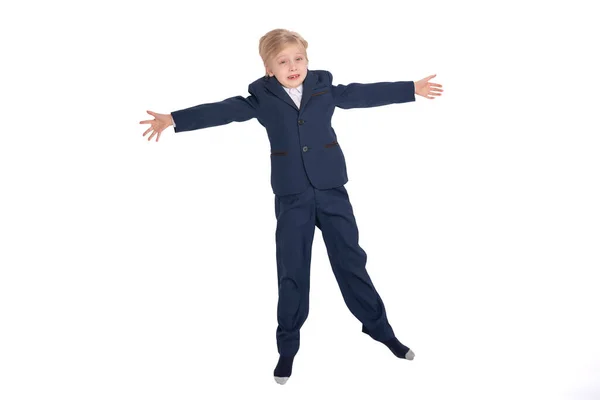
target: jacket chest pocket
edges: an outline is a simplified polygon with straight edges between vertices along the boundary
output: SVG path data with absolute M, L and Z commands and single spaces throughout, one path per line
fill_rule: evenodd
M 287 151 L 272 151 L 271 154 L 273 156 L 285 156 L 287 155 Z
M 325 144 L 325 148 L 329 148 L 332 147 L 337 146 L 339 145 L 337 141 L 333 141 L 333 142 Z
M 329 92 L 329 90 L 322 90 L 324 91 L 320 91 L 313 93 L 311 97 L 322 95 Z

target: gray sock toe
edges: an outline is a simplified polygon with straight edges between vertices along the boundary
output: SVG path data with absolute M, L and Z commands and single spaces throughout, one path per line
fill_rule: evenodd
M 284 385 L 287 381 L 290 378 L 288 377 L 280 377 L 274 376 L 275 381 L 279 384 L 282 385 Z

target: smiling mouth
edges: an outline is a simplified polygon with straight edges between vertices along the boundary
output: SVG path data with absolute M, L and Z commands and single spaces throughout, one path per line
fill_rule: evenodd
M 300 76 L 298 75 L 300 74 L 295 74 L 297 75 L 288 76 L 288 79 L 294 79 Z

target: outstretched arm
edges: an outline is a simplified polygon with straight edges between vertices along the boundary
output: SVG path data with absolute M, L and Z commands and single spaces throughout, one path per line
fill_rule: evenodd
M 241 122 L 248 120 L 257 116 L 258 101 L 252 92 L 249 85 L 248 90 L 251 95 L 245 98 L 241 96 L 231 97 L 219 102 L 202 104 L 192 107 L 171 112 L 170 114 L 161 114 L 150 111 L 147 111 L 150 115 L 155 116 L 155 120 L 150 120 L 140 121 L 140 124 L 148 124 L 152 125 L 143 133 L 143 137 L 150 132 L 152 132 L 148 138 L 149 142 L 156 135 L 157 143 L 162 132 L 170 126 L 173 126 L 175 132 L 187 131 L 227 124 L 234 121 Z
M 241 96 L 232 97 L 219 102 L 201 104 L 196 106 L 171 112 L 171 115 L 175 132 L 187 131 L 227 124 L 234 121 L 239 122 L 247 121 L 252 118 L 256 117 L 257 101 L 253 94 L 245 98 Z
M 332 85 L 332 92 L 334 100 L 336 106 L 343 109 L 376 107 L 391 104 L 415 101 L 415 87 L 413 81 L 399 81 L 395 82 L 359 83 L 351 83 L 347 85 Z M 332 74 L 329 73 L 332 82 Z

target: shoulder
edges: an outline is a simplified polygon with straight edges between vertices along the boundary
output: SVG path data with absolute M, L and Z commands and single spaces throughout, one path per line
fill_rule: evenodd
M 249 86 L 251 86 L 264 85 L 267 81 L 269 78 L 265 76 L 263 76 L 250 83 Z
M 323 85 L 331 85 L 332 83 L 332 74 L 330 71 L 324 70 L 311 70 L 311 72 L 315 74 L 317 79 L 316 80 L 316 84 L 318 85 L 322 84 Z
M 253 94 L 258 93 L 263 91 L 266 84 L 269 78 L 265 76 L 261 76 L 263 77 L 257 79 L 248 85 L 248 91 Z

